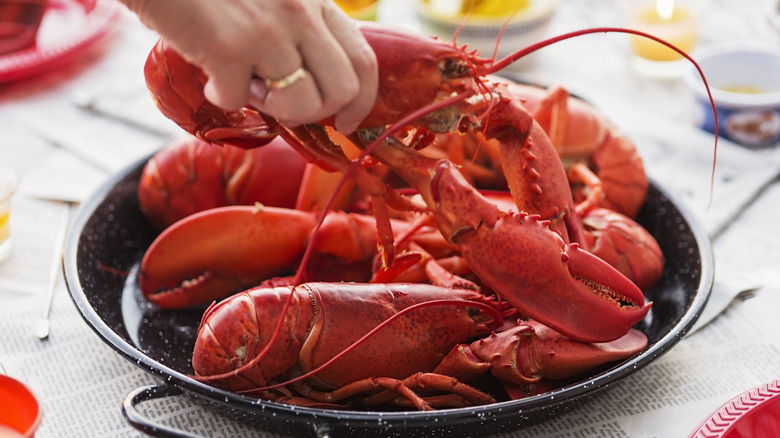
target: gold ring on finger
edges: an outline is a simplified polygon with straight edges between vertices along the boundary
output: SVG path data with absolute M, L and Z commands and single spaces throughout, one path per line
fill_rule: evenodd
M 273 90 L 280 90 L 292 85 L 302 79 L 306 77 L 306 71 L 303 67 L 299 67 L 299 68 L 292 72 L 292 73 L 277 80 L 265 79 L 265 83 L 268 89 Z

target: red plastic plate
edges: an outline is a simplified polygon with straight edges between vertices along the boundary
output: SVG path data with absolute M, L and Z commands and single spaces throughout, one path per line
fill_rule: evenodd
M 775 436 L 780 430 L 780 379 L 754 388 L 741 394 L 722 406 L 709 418 L 703 422 L 695 432 L 691 434 L 689 438 L 733 438 L 764 437 Z
M 121 4 L 113 0 L 52 0 L 45 14 L 37 35 L 37 43 L 34 47 L 0 56 L 0 83 L 21 79 L 45 72 L 56 66 L 73 60 L 112 30 L 120 15 Z
M 43 414 L 39 403 L 35 396 L 26 385 L 21 382 L 6 375 L 0 374 L 0 436 L 20 436 L 31 437 L 40 424 Z

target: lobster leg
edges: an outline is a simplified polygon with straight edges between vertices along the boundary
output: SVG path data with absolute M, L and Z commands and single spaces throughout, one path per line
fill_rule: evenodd
M 403 380 L 386 377 L 374 377 L 362 379 L 331 391 L 318 391 L 305 384 L 295 385 L 295 389 L 303 395 L 305 399 L 329 403 L 342 401 L 352 397 L 375 393 L 363 398 L 360 403 L 367 406 L 374 406 L 390 403 L 395 405 L 412 407 L 418 410 L 431 410 L 435 407 L 460 407 L 489 404 L 497 401 L 492 396 L 449 376 L 433 373 L 425 373 L 419 372 Z M 429 392 L 433 390 L 445 393 L 443 395 L 429 396 L 417 394 L 420 390 Z
M 582 100 L 572 97 L 565 88 L 558 86 L 547 89 L 508 82 L 507 87 L 512 94 L 521 99 L 545 132 L 549 135 L 554 146 L 570 174 L 584 181 L 586 190 L 578 186 L 574 188 L 576 199 L 585 198 L 585 202 L 615 210 L 634 218 L 645 200 L 648 183 L 644 167 L 633 142 L 602 114 Z M 589 175 L 582 168 L 591 170 Z
M 273 118 L 266 118 L 267 124 L 280 131 L 282 136 L 289 141 L 296 144 L 324 165 L 337 170 L 348 176 L 353 176 L 357 184 L 373 201 L 373 211 L 376 222 L 383 267 L 391 265 L 395 256 L 393 242 L 393 230 L 387 208 L 388 206 L 411 211 L 425 211 L 425 206 L 419 205 L 398 193 L 369 173 L 362 166 L 355 166 L 345 154 L 342 147 L 334 142 L 323 127 L 315 125 L 311 125 L 289 129 L 279 124 Z
M 403 381 L 395 378 L 385 377 L 371 377 L 352 382 L 335 390 L 326 392 L 313 389 L 310 385 L 304 384 L 295 385 L 295 389 L 307 398 L 323 402 L 337 402 L 352 397 L 363 394 L 376 392 L 378 390 L 387 390 L 393 393 L 401 396 L 410 402 L 418 410 L 432 410 L 431 406 L 419 396 Z
M 569 180 L 573 182 L 580 182 L 588 188 L 587 195 L 576 206 L 575 210 L 578 217 L 581 217 L 592 209 L 597 207 L 601 203 L 605 196 L 603 182 L 583 163 L 575 163 L 570 168 L 568 172 Z

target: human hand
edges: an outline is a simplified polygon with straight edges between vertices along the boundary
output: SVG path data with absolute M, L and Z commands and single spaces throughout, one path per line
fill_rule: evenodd
M 248 104 L 292 127 L 304 123 L 312 123 L 334 115 L 336 128 L 345 133 L 351 133 L 374 106 L 378 81 L 376 56 L 353 22 L 330 0 L 164 0 L 122 0 L 147 26 L 156 31 L 190 62 L 202 68 L 209 79 L 204 91 L 207 99 L 216 105 L 228 110 L 236 110 Z M 302 66 L 305 75 L 301 76 L 299 70 Z

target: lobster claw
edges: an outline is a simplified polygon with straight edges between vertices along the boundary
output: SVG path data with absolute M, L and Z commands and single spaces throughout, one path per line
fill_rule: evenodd
M 279 275 L 289 269 L 301 255 L 316 221 L 312 214 L 295 210 L 269 207 L 231 206 L 207 210 L 187 217 L 177 222 L 161 233 L 149 247 L 142 260 L 139 286 L 145 298 L 160 307 L 171 308 L 187 307 L 202 304 L 220 298 L 241 288 L 252 286 L 269 277 Z
M 652 304 L 646 303 L 642 291 L 630 280 L 606 262 L 573 244 L 567 244 L 560 235 L 549 228 L 549 221 L 527 213 L 503 212 L 493 203 L 467 184 L 459 172 L 447 165 L 439 167 L 439 172 L 434 180 L 438 205 L 443 213 L 439 217 L 439 227 L 461 248 L 461 253 L 480 280 L 527 317 L 534 319 L 575 340 L 586 342 L 606 342 L 619 338 L 648 313 Z
M 644 318 L 651 307 L 651 303 L 644 303 L 644 297 L 640 289 L 612 266 L 574 244 L 566 244 L 558 234 L 547 228 L 547 221 L 541 221 L 534 215 L 507 213 L 492 226 L 484 225 L 459 237 L 462 254 L 482 281 L 525 315 L 538 321 L 575 340 L 586 342 L 604 342 L 616 339 L 623 335 L 635 324 Z
M 463 381 L 467 381 L 488 371 L 505 385 L 511 397 L 515 385 L 526 386 L 548 380 L 562 380 L 580 376 L 601 366 L 631 357 L 646 348 L 648 340 L 645 334 L 633 328 L 616 340 L 602 343 L 587 343 L 575 341 L 536 321 L 519 321 L 514 327 L 478 340 L 468 345 L 462 344 L 455 347 L 442 361 L 434 372 L 455 377 Z
M 631 357 L 644 349 L 648 343 L 646 335 L 640 331 L 632 329 L 616 340 L 600 343 L 585 343 L 572 340 L 536 321 L 530 320 L 521 322 L 513 328 L 499 334 L 474 342 L 470 347 L 478 357 L 493 358 L 492 372 L 503 382 L 519 384 L 534 383 L 542 379 L 560 380 L 578 376 L 591 371 L 597 367 Z
M 180 220 L 163 231 L 148 248 L 142 260 L 139 284 L 141 291 L 148 300 L 161 307 L 180 308 L 204 304 L 240 290 L 255 286 L 274 277 L 292 272 L 300 260 L 307 246 L 311 246 L 316 262 L 302 273 L 304 281 L 327 280 L 331 278 L 351 279 L 366 277 L 361 268 L 357 274 L 350 272 L 351 263 L 370 262 L 376 254 L 377 231 L 374 217 L 332 210 L 326 215 L 316 236 L 311 236 L 317 224 L 318 213 L 283 208 L 256 206 L 226 206 L 203 211 Z M 395 222 L 400 233 L 404 230 L 403 223 Z

